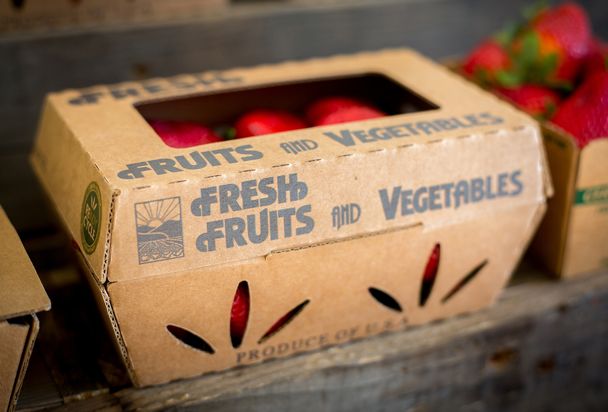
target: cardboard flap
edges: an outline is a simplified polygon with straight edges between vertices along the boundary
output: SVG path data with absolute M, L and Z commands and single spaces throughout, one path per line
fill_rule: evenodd
M 568 235 L 564 253 L 562 276 L 567 277 L 582 273 L 589 272 L 608 265 L 608 161 L 608 139 L 598 139 L 590 143 L 580 150 L 580 154 L 576 184 L 572 186 L 572 191 L 570 199 L 571 211 L 569 220 Z
M 18 392 L 20 372 L 25 349 L 30 329 L 30 325 L 26 322 L 11 323 L 4 321 L 0 321 L 0 364 L 2 367 L 0 369 L 0 411 L 12 411 L 14 407 L 15 392 Z
M 608 138 L 603 138 L 592 141 L 581 150 L 580 165 L 576 187 L 579 189 L 584 187 L 604 184 L 608 184 L 606 176 L 608 176 Z
M 0 320 L 7 319 L 44 310 L 50 309 L 50 301 L 24 248 L 16 232 L 2 209 L 0 207 L 0 237 L 4 245 L 0 250 Z
M 579 150 L 571 136 L 565 133 L 560 129 L 548 123 L 543 123 L 544 146 L 547 153 L 549 167 L 554 188 L 553 195 L 548 201 L 548 209 L 531 246 L 534 253 L 546 262 L 552 262 L 549 268 L 554 274 L 561 271 L 569 225 L 576 175 L 579 159 Z

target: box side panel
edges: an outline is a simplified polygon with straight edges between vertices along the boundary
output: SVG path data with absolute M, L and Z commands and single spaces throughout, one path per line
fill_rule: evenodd
M 18 235 L 0 206 L 0 239 L 2 246 L 0 250 L 0 320 L 11 318 L 43 310 L 48 310 L 50 306 L 50 301 L 24 248 Z
M 495 300 L 521 256 L 543 205 L 534 203 L 447 226 L 427 228 L 421 225 L 377 235 L 273 254 L 262 258 L 159 277 L 112 283 L 108 290 L 139 384 L 153 384 L 310 350 L 482 308 Z M 235 343 L 231 336 L 230 313 L 237 286 L 245 281 L 248 285 L 250 309 L 242 343 Z M 290 322 L 272 332 L 273 325 L 287 314 L 293 315 Z
M 567 241 L 565 249 L 563 276 L 569 277 L 599 269 L 608 265 L 608 139 L 601 139 L 592 142 L 581 150 L 575 194 L 572 195 L 573 203 Z
M 40 327 L 38 317 L 34 314 L 24 317 L 26 323 L 30 325 L 28 336 L 25 344 L 18 375 L 16 381 L 12 400 L 13 408 L 16 408 L 17 402 L 25 377 L 38 332 Z
M 101 174 L 97 166 L 73 134 L 56 109 L 53 96 L 46 99 L 31 159 L 36 174 L 72 238 L 84 252 L 88 262 L 100 280 L 104 281 L 109 261 L 109 248 L 114 202 L 119 193 L 111 189 L 108 182 Z
M 19 388 L 19 375 L 20 367 L 30 331 L 30 324 L 10 323 L 6 321 L 0 321 L 0 411 L 13 410 L 13 400 Z
M 81 253 L 76 253 L 82 271 L 81 275 L 84 276 L 92 291 L 96 303 L 99 309 L 105 326 L 112 339 L 115 348 L 119 354 L 126 368 L 131 380 L 135 383 L 135 377 L 131 363 L 127 353 L 126 347 L 116 320 L 113 308 L 105 284 L 100 284 L 95 276 L 87 265 L 85 260 Z
M 278 165 L 268 169 L 250 170 L 234 175 L 217 175 L 204 180 L 179 181 L 167 186 L 149 186 L 123 193 L 116 211 L 116 222 L 112 248 L 111 281 L 140 278 L 264 256 L 279 250 L 309 246 L 321 242 L 344 239 L 420 223 L 430 228 L 466 221 L 520 205 L 530 205 L 545 201 L 542 150 L 538 129 L 530 126 L 514 130 L 499 130 L 483 135 L 465 135 L 458 139 L 438 140 L 431 144 L 405 145 L 395 150 L 381 150 L 329 159 Z
M 562 269 L 567 237 L 569 232 L 570 213 L 572 208 L 572 202 L 577 171 L 579 151 L 572 138 L 561 132 L 545 125 L 543 129 L 544 142 L 553 185 L 553 195 L 547 202 L 548 206 L 547 212 L 531 245 L 533 254 L 538 257 L 549 270 L 555 274 L 561 273 Z

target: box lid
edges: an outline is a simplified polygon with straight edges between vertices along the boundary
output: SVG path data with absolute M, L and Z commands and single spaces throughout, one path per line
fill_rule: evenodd
M 26 252 L 16 232 L 2 208 L 0 208 L 0 320 L 3 320 L 50 309 L 50 301 Z

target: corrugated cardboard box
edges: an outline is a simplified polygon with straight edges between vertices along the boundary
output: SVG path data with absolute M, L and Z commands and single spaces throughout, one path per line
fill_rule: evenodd
M 161 79 L 53 93 L 47 98 L 32 158 L 34 168 L 81 252 L 84 265 L 135 384 L 152 384 L 309 350 L 485 307 L 496 299 L 532 236 L 545 209 L 545 197 L 551 190 L 537 122 L 412 51 L 392 50 Z M 229 123 L 248 109 L 263 107 L 300 111 L 314 99 L 334 94 L 345 94 L 370 100 L 391 116 L 373 120 L 306 129 L 181 149 L 166 147 L 145 119 L 191 120 L 213 125 Z M 244 337 L 231 336 L 230 313 L 236 290 L 246 291 L 251 303 Z
M 608 139 L 604 138 L 595 140 L 583 148 L 578 147 L 576 140 L 573 136 L 548 121 L 543 121 L 541 125 L 554 192 L 548 202 L 547 211 L 531 244 L 531 252 L 551 273 L 564 278 L 568 278 L 586 274 L 608 266 L 608 161 Z M 460 73 L 460 63 L 456 60 L 448 60 L 445 65 L 452 70 Z
M 50 309 L 50 302 L 18 236 L 2 209 L 0 208 L 0 277 L 0 411 L 14 410 L 30 356 L 39 328 L 39 323 L 35 313 L 44 310 Z
M 575 138 L 547 121 L 543 125 L 543 132 L 548 161 L 553 179 L 555 191 L 553 198 L 549 200 L 547 213 L 532 244 L 532 250 L 552 272 L 566 278 L 591 272 L 608 266 L 608 139 L 596 139 L 583 148 L 578 148 Z

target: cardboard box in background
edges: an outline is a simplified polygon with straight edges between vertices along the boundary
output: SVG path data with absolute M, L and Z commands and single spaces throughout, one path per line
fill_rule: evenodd
M 0 207 L 0 411 L 14 410 L 27 366 L 39 328 L 39 323 L 35 313 L 44 310 L 50 310 L 50 302 L 38 277 L 17 234 L 2 209 Z
M 575 138 L 549 122 L 545 122 L 542 129 L 550 168 L 554 184 L 554 197 L 549 200 L 547 213 L 532 244 L 532 250 L 553 273 L 567 278 L 595 271 L 608 265 L 608 138 L 594 140 L 582 149 L 578 147 Z
M 545 209 L 545 197 L 552 192 L 537 122 L 411 50 L 384 51 L 120 84 L 51 94 L 47 98 L 32 159 L 37 174 L 72 237 L 78 243 L 89 280 L 135 385 L 148 385 L 310 350 L 478 309 L 494 303 L 530 240 Z M 363 98 L 390 115 L 374 120 L 298 130 L 183 149 L 166 147 L 145 119 L 197 121 L 212 126 L 229 124 L 249 109 L 263 107 L 302 112 L 313 100 L 335 94 Z M 251 300 L 245 335 L 235 341 L 230 324 L 231 306 L 237 289 L 245 288 Z
M 156 0 L 87 0 L 83 1 L 65 0 L 9 0 L 0 2 L 0 33 L 40 31 L 50 31 L 58 29 L 71 29 L 106 25 L 168 21 L 182 19 L 190 19 L 223 10 L 230 0 L 174 0 L 170 1 Z
M 608 161 L 608 139 L 602 138 L 593 141 L 583 148 L 579 148 L 574 137 L 551 122 L 543 121 L 541 125 L 544 144 L 553 185 L 553 195 L 547 200 L 547 211 L 531 244 L 530 251 L 544 266 L 556 276 L 568 278 L 586 274 L 608 266 Z M 456 59 L 447 59 L 444 64 L 455 72 L 466 78 L 460 71 L 460 62 Z

